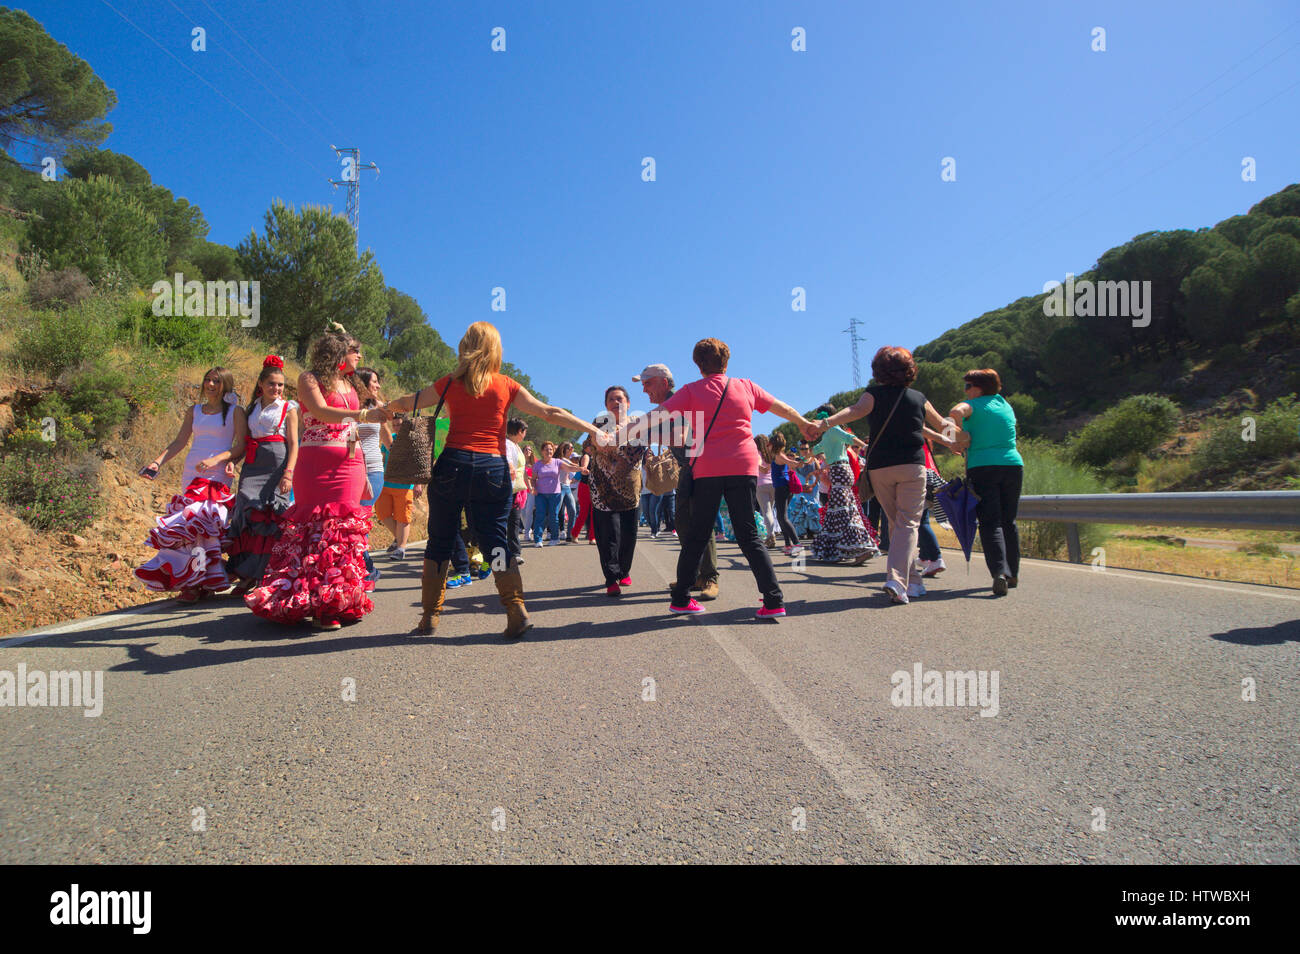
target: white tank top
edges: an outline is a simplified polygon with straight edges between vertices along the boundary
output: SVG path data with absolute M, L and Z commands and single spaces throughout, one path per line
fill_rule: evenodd
M 233 441 L 235 429 L 235 406 L 226 407 L 226 421 L 223 426 L 221 410 L 211 415 L 204 413 L 201 404 L 196 404 L 193 409 L 192 442 L 186 458 L 182 482 L 182 490 L 199 476 L 229 484 L 223 468 L 199 474 L 195 468 L 200 461 L 230 449 Z

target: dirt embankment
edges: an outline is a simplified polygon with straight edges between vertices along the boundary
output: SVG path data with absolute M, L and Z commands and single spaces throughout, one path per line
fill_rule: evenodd
M 183 454 L 170 461 L 153 483 L 138 476 L 138 469 L 167 445 L 179 426 L 182 410 L 198 390 L 182 383 L 175 409 L 163 414 L 137 416 L 118 437 L 96 451 L 103 459 L 98 478 L 103 508 L 90 525 L 75 532 L 37 532 L 17 517 L 10 508 L 0 504 L 0 539 L 5 541 L 6 559 L 0 563 L 0 636 L 160 599 L 135 578 L 133 571 L 155 553 L 145 542 L 149 531 L 174 494 L 179 492 Z M 242 394 L 248 393 L 264 355 L 242 351 L 228 360 Z M 0 433 L 12 425 L 13 401 L 18 392 L 16 381 L 8 379 L 0 385 Z M 428 510 L 421 499 L 413 516 L 412 537 L 423 540 Z M 382 549 L 393 540 L 386 529 L 376 524 L 371 537 L 372 548 Z M 184 369 L 179 377 L 182 382 L 200 381 L 206 368 Z M 291 382 L 299 369 L 289 368 Z

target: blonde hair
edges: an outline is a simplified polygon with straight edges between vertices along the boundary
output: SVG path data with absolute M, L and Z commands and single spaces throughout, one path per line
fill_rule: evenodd
M 461 381 L 466 392 L 472 397 L 479 397 L 486 391 L 493 375 L 500 372 L 502 360 L 502 346 L 499 332 L 489 321 L 479 321 L 470 325 L 459 343 L 458 349 L 459 361 L 451 377 Z

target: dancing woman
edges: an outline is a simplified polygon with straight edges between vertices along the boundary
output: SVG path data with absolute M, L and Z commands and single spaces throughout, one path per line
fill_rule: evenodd
M 865 445 L 860 439 L 842 427 L 832 427 L 827 430 L 813 449 L 814 453 L 824 456 L 828 473 L 826 478 L 830 488 L 825 505 L 825 515 L 820 533 L 816 535 L 813 545 L 814 559 L 835 564 L 844 561 L 860 565 L 879 552 L 869 530 L 864 524 L 861 510 L 854 492 L 854 476 L 847 454 L 848 447 Z M 836 410 L 831 404 L 824 404 L 815 413 L 814 420 L 827 419 Z
M 238 485 L 238 492 L 228 532 L 227 570 L 232 578 L 238 579 L 233 595 L 242 596 L 261 581 L 274 545 L 280 536 L 283 513 L 289 508 L 293 475 L 298 454 L 298 403 L 284 399 L 285 382 L 282 358 L 271 354 L 265 360 L 256 384 L 254 396 L 245 410 L 248 428 L 246 448 Z
M 524 604 L 522 577 L 508 546 L 507 529 L 513 492 L 511 475 L 506 460 L 507 421 L 511 407 L 561 427 L 596 434 L 598 429 L 562 409 L 541 403 L 516 381 L 500 373 L 503 351 L 499 332 L 490 322 L 476 322 L 469 327 L 458 345 L 458 363 L 454 371 L 416 393 L 389 402 L 386 411 L 406 413 L 443 402 L 451 419 L 444 449 L 435 463 L 428 491 L 430 512 L 422 584 L 422 613 L 414 635 L 434 634 L 445 598 L 446 583 L 462 511 L 467 509 L 485 559 L 490 561 L 502 605 L 507 611 L 506 639 L 521 638 L 532 626 Z
M 302 430 L 292 506 L 285 512 L 281 537 L 274 547 L 262 583 L 245 594 L 245 602 L 255 614 L 280 623 L 296 623 L 310 619 L 317 629 L 338 630 L 342 621 L 356 622 L 373 609 L 364 558 L 371 511 L 360 503 L 366 480 L 364 459 L 357 437 L 357 421 L 384 421 L 388 416 L 380 407 L 363 410 L 351 377 L 361 360 L 361 344 L 335 324 L 337 330 L 325 333 L 310 345 L 309 369 L 298 377 L 298 395 L 302 410 Z
M 152 481 L 166 463 L 193 442 L 185 459 L 180 494 L 174 495 L 146 541 L 159 552 L 134 573 L 150 590 L 177 591 L 177 601 L 194 604 L 202 594 L 225 589 L 230 583 L 221 559 L 222 545 L 232 501 L 233 462 L 243 457 L 247 432 L 245 412 L 237 406 L 233 374 L 223 367 L 214 367 L 206 373 L 202 390 L 204 400 L 188 409 L 176 436 L 161 455 L 140 471 L 140 475 Z

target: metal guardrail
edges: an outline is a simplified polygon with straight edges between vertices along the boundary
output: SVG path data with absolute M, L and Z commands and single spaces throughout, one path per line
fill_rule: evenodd
M 1037 495 L 1021 497 L 1017 519 L 1065 523 L 1069 561 L 1082 562 L 1078 528 L 1079 523 L 1111 523 L 1168 526 L 1202 526 L 1233 529 L 1280 530 L 1300 530 L 1300 491 L 1261 491 L 1257 492 L 1136 493 L 1069 495 Z

